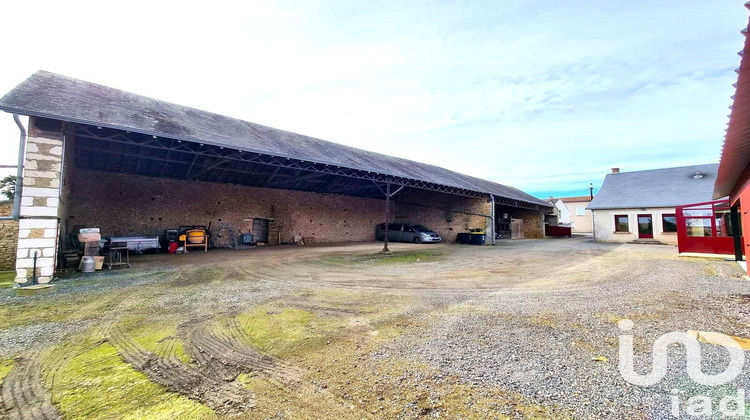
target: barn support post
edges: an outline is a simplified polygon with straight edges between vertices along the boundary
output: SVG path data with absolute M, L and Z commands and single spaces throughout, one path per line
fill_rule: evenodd
M 386 188 L 385 197 L 386 195 L 385 204 L 385 213 L 384 236 L 384 245 L 381 253 L 389 253 L 390 251 L 388 247 L 389 233 L 390 204 L 391 190 L 391 186 L 390 179 L 388 179 L 386 184 Z
M 743 254 L 742 249 L 743 245 L 741 239 L 742 232 L 740 230 L 739 206 L 732 206 L 730 212 L 731 222 L 732 226 L 735 256 L 736 261 L 743 261 Z
M 494 195 L 490 195 L 491 209 L 491 230 L 490 228 L 491 239 L 490 243 L 493 245 L 496 245 L 496 233 L 495 235 L 496 227 L 496 216 L 495 201 L 495 197 Z
M 381 252 L 384 253 L 389 253 L 390 251 L 388 247 L 389 233 L 390 205 L 390 199 L 404 188 L 406 186 L 402 185 L 394 191 L 391 190 L 391 184 L 392 182 L 390 177 L 386 177 L 386 188 L 384 191 L 376 182 L 375 184 L 378 189 L 385 195 L 385 208 L 384 241 L 384 246 Z

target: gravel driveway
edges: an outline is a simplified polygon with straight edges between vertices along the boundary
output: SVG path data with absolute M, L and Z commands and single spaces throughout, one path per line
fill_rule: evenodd
M 60 279 L 60 292 L 50 296 L 22 299 L 5 290 L 0 337 L 0 374 L 4 406 L 10 415 L 33 409 L 13 400 L 11 387 L 35 386 L 47 413 L 53 408 L 61 418 L 113 417 L 113 408 L 88 407 L 86 400 L 70 405 L 64 383 L 49 372 L 65 372 L 74 356 L 57 356 L 69 348 L 73 355 L 110 343 L 119 357 L 108 361 L 161 386 L 158 399 L 185 398 L 161 406 L 166 410 L 190 405 L 190 416 L 240 416 L 250 418 L 416 418 L 420 417 L 501 418 L 673 418 L 675 396 L 680 417 L 688 418 L 689 397 L 707 395 L 717 418 L 720 398 L 748 389 L 748 367 L 733 381 L 715 388 L 694 384 L 685 373 L 685 349 L 673 346 L 665 379 L 650 388 L 631 385 L 618 373 L 618 320 L 632 319 L 636 370 L 646 374 L 651 366 L 651 345 L 662 334 L 673 331 L 703 330 L 750 338 L 750 283 L 735 262 L 679 258 L 673 246 L 595 244 L 588 238 L 575 238 L 505 241 L 494 247 L 396 244 L 390 258 L 373 254 L 378 244 L 278 248 L 181 256 L 179 262 L 164 255 L 136 257 L 134 270 Z M 180 387 L 162 371 L 173 369 L 198 381 L 243 389 L 242 405 L 231 407 L 201 393 L 205 386 Z M 721 372 L 728 363 L 728 353 L 721 346 L 701 344 L 704 373 Z M 124 383 L 123 404 L 133 404 L 134 384 Z M 17 379 L 22 370 L 35 377 Z M 89 343 L 82 349 L 73 349 L 80 341 Z M 86 375 L 80 370 L 71 370 L 69 375 Z M 91 395 L 102 390 L 91 384 Z M 162 370 L 150 368 L 157 360 Z M 118 404 L 113 395 L 107 405 Z

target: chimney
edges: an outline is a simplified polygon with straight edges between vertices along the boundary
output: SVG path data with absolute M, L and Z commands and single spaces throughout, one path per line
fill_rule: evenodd
M 620 172 L 620 168 L 614 167 L 616 168 L 611 168 L 613 174 L 614 173 L 618 173 Z

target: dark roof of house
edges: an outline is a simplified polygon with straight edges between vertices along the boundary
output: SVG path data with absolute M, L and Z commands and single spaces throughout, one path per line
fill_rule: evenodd
M 436 166 L 368 151 L 167 102 L 44 71 L 38 71 L 0 99 L 0 109 L 8 112 L 104 127 L 230 148 L 243 151 L 296 159 L 423 181 L 512 199 L 546 207 L 550 205 L 516 188 L 459 173 Z
M 746 171 L 750 164 L 750 36 L 745 36 L 743 50 L 738 53 L 742 56 L 739 68 L 737 69 L 738 77 L 726 135 L 722 149 L 718 174 L 714 188 L 714 198 L 720 198 L 731 194 L 733 199 L 737 199 L 738 189 L 750 177 Z M 747 35 L 745 30 L 742 34 Z
M 587 208 L 594 209 L 641 208 L 669 207 L 702 202 L 711 201 L 714 183 L 716 179 L 719 164 L 704 164 L 689 166 L 639 171 L 614 173 L 607 174 L 601 188 Z M 702 177 L 695 176 L 700 173 Z

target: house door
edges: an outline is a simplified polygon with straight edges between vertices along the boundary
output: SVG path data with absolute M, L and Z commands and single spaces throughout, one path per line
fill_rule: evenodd
M 638 229 L 639 237 L 644 239 L 653 238 L 653 228 L 652 215 L 648 214 L 642 214 L 638 216 Z

